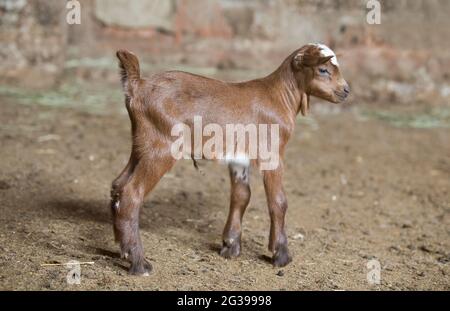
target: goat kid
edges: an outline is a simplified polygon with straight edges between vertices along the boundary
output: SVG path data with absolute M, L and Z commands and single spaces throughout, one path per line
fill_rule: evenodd
M 130 275 L 148 275 L 153 267 L 145 258 L 139 231 L 139 211 L 145 197 L 156 185 L 163 175 L 171 169 L 177 160 L 171 154 L 171 145 L 174 141 L 170 130 L 178 123 L 192 125 L 194 116 L 201 116 L 204 124 L 213 123 L 218 124 L 224 128 L 228 123 L 253 124 L 279 124 L 279 156 L 280 162 L 276 169 L 262 171 L 263 179 L 271 221 L 270 225 L 269 248 L 273 255 L 272 261 L 274 266 L 286 266 L 291 260 L 285 228 L 285 216 L 288 206 L 286 196 L 282 186 L 283 168 L 282 160 L 287 142 L 294 129 L 295 119 L 299 111 L 305 116 L 309 108 L 309 99 L 310 95 L 335 103 L 343 102 L 349 94 L 349 87 L 341 75 L 339 66 L 335 53 L 323 44 L 308 44 L 292 53 L 275 72 L 263 78 L 241 83 L 228 83 L 180 71 L 172 71 L 156 74 L 147 79 L 141 77 L 138 58 L 133 54 L 123 50 L 116 52 L 120 63 L 122 83 L 125 95 L 125 102 L 132 125 L 132 150 L 128 163 L 121 173 L 112 183 L 111 198 L 111 206 L 115 238 L 120 244 L 122 256 L 131 262 Z M 237 257 L 241 251 L 241 224 L 243 216 L 250 199 L 249 172 L 251 164 L 258 167 L 259 159 L 234 161 L 230 159 L 229 166 L 231 185 L 231 198 L 229 214 L 223 233 L 223 246 L 219 254 L 226 258 Z

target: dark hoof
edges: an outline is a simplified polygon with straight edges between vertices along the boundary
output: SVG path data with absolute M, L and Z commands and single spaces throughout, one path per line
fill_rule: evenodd
M 220 256 L 225 257 L 223 258 L 230 259 L 236 257 L 238 257 L 240 254 L 240 241 L 237 240 L 232 243 L 226 243 L 224 240 L 223 245 L 223 246 L 220 252 Z
M 282 246 L 276 251 L 272 259 L 272 264 L 276 267 L 283 267 L 289 264 L 292 260 L 292 259 L 286 246 Z
M 132 263 L 130 269 L 129 268 L 129 273 L 130 275 L 141 276 L 149 276 L 152 271 L 152 266 L 147 260 L 143 259 L 143 260 L 136 263 Z

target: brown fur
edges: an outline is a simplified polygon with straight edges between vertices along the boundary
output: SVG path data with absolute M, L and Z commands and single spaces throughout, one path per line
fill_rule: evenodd
M 277 169 L 262 172 L 271 221 L 270 232 L 269 249 L 273 254 L 273 265 L 284 266 L 291 261 L 287 244 L 287 238 L 284 227 L 287 202 L 282 184 L 283 168 L 282 159 L 287 142 L 294 129 L 295 119 L 299 111 L 305 116 L 309 108 L 309 96 L 313 95 L 336 103 L 344 100 L 349 92 L 347 84 L 340 75 L 339 68 L 330 63 L 330 57 L 323 57 L 317 46 L 307 45 L 291 54 L 275 72 L 263 78 L 241 83 L 229 83 L 179 71 L 171 71 L 157 74 L 148 79 L 141 79 L 138 58 L 133 54 L 124 50 L 116 52 L 120 62 L 122 82 L 125 94 L 125 101 L 132 125 L 132 150 L 128 164 L 112 184 L 111 201 L 115 239 L 120 243 L 122 255 L 131 261 L 130 274 L 142 275 L 151 271 L 151 264 L 145 260 L 139 232 L 139 210 L 145 197 L 156 185 L 166 172 L 172 168 L 176 161 L 169 151 L 174 139 L 171 135 L 171 128 L 179 122 L 192 126 L 194 115 L 202 116 L 203 124 L 216 123 L 224 128 L 226 124 L 278 124 L 280 128 L 280 164 Z M 249 168 L 230 163 L 231 193 L 230 211 L 223 235 L 223 247 L 220 254 L 227 258 L 239 256 L 241 248 L 241 221 L 250 199 Z M 325 68 L 330 72 L 330 76 L 323 76 L 318 73 L 318 67 Z M 259 165 L 259 160 L 255 159 L 252 164 Z

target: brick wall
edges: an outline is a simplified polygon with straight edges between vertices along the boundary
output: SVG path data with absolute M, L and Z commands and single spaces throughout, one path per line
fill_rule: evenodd
M 0 80 L 34 86 L 47 86 L 53 84 L 62 71 L 65 57 L 67 27 L 64 16 L 64 2 L 55 0 L 0 0 Z
M 424 100 L 432 96 L 443 102 L 448 102 L 450 79 L 450 43 L 448 32 L 450 24 L 447 14 L 450 10 L 450 0 L 382 0 L 381 25 L 369 25 L 366 21 L 366 0 L 130 0 L 80 0 L 82 7 L 82 25 L 69 26 L 65 25 L 63 1 L 53 0 L 0 0 L 0 71 L 3 76 L 24 78 L 20 73 L 34 67 L 53 77 L 59 73 L 68 47 L 72 57 L 110 55 L 115 48 L 124 47 L 142 54 L 148 61 L 167 64 L 182 63 L 194 66 L 214 66 L 225 69 L 232 68 L 265 71 L 272 69 L 291 51 L 308 42 L 325 42 L 339 53 L 344 73 L 361 99 L 407 102 Z

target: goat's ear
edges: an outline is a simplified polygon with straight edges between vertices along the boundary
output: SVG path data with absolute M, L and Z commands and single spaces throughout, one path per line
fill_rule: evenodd
M 330 56 L 322 57 L 324 56 L 320 57 L 319 57 L 317 61 L 317 66 L 320 65 L 327 63 L 328 61 L 334 57 L 335 56 Z
M 314 54 L 308 53 L 300 52 L 294 57 L 293 62 L 293 67 L 298 70 L 302 67 L 312 67 L 321 65 L 327 62 L 332 58 L 335 56 L 325 56 L 317 55 L 317 53 L 312 53 Z
M 303 65 L 304 53 L 300 52 L 293 58 L 293 62 L 292 64 L 295 69 L 299 70 Z

